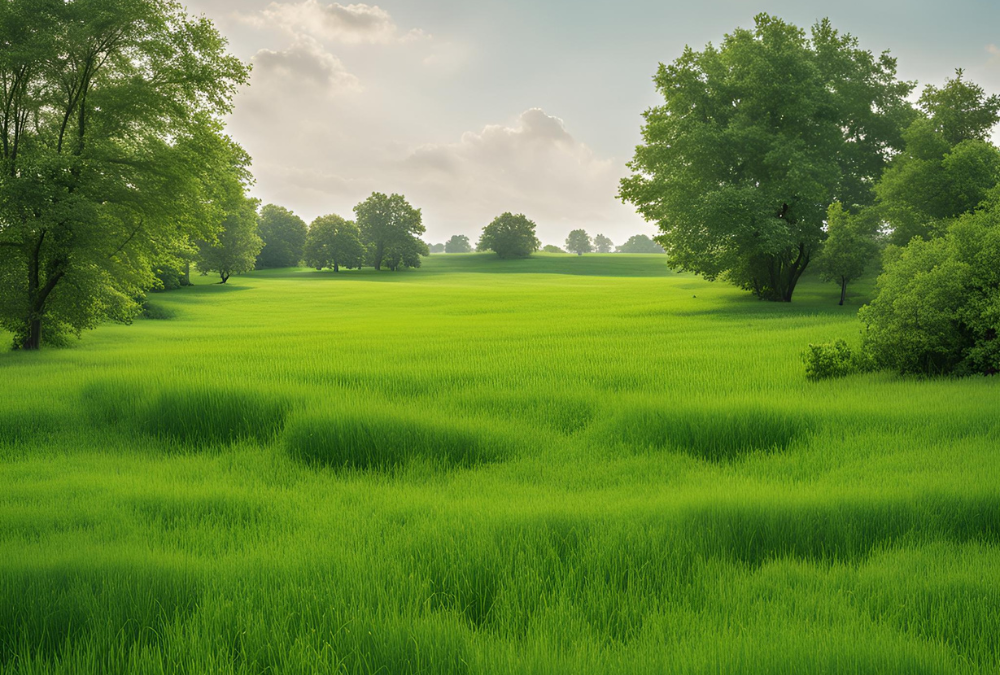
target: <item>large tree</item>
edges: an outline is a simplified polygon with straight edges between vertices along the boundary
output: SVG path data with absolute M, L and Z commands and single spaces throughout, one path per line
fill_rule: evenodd
M 904 246 L 915 237 L 926 239 L 944 233 L 950 221 L 975 209 L 1000 181 L 1000 152 L 989 140 L 989 134 L 1000 119 L 1000 96 L 987 96 L 982 88 L 964 79 L 961 70 L 942 87 L 927 86 L 919 100 L 920 116 L 904 132 L 905 148 L 892 161 L 875 187 L 877 216 L 889 225 L 891 243 Z
M 597 234 L 593 241 L 595 250 L 599 253 L 611 253 L 614 249 L 614 244 L 612 240 L 603 234 Z
M 288 209 L 269 203 L 260 210 L 258 233 L 265 244 L 257 258 L 256 265 L 258 269 L 298 266 L 302 259 L 307 233 L 307 227 L 304 221 Z
M 565 243 L 567 250 L 578 255 L 593 252 L 593 244 L 591 238 L 584 229 L 577 229 L 570 232 Z
M 445 253 L 470 253 L 473 249 L 468 236 L 464 235 L 453 235 L 445 244 Z
M 376 270 L 380 270 L 385 259 L 387 250 L 391 249 L 397 253 L 420 249 L 414 241 L 419 241 L 417 237 L 425 231 L 420 210 L 411 206 L 403 196 L 398 194 L 387 195 L 380 193 L 373 193 L 369 198 L 355 207 L 356 221 L 367 249 L 370 263 Z
M 333 214 L 316 218 L 311 225 L 306 238 L 304 259 L 308 265 L 317 269 L 331 268 L 338 273 L 341 266 L 348 268 L 360 268 L 364 262 L 366 251 L 360 237 L 360 230 L 354 222 L 348 221 L 337 215 Z
M 477 248 L 480 251 L 493 250 L 500 258 L 515 258 L 526 257 L 540 248 L 540 242 L 535 235 L 536 227 L 535 223 L 522 214 L 514 214 L 506 212 L 496 218 L 483 229 Z
M 107 319 L 128 321 L 140 311 L 143 292 L 157 283 L 153 268 L 187 246 L 190 237 L 212 238 L 226 216 L 225 208 L 215 202 L 212 187 L 219 171 L 233 173 L 231 147 L 214 120 L 227 113 L 236 87 L 247 80 L 247 67 L 226 52 L 226 43 L 207 19 L 189 17 L 178 3 L 164 0 L 4 0 L 0 5 L 0 212 L 0 326 L 15 333 L 15 346 L 31 350 L 67 331 L 78 333 Z
M 880 176 L 891 153 L 902 146 L 901 131 L 914 114 L 906 99 L 913 85 L 897 80 L 895 60 L 886 53 L 878 56 L 859 48 L 856 38 L 837 32 L 826 19 L 816 24 L 810 33 L 762 13 L 752 29 L 736 29 L 717 47 L 710 45 L 698 53 L 689 47 L 671 65 L 661 65 L 654 82 L 665 103 L 646 111 L 643 140 L 629 166 L 634 174 L 622 180 L 620 196 L 661 229 L 659 238 L 674 265 L 712 279 L 723 277 L 767 300 L 791 301 L 795 285 L 822 243 L 824 222 L 829 205 L 836 200 L 853 209 L 871 202 L 871 184 Z
M 213 240 L 199 242 L 198 266 L 203 271 L 214 271 L 218 273 L 222 284 L 226 283 L 232 274 L 240 274 L 254 269 L 254 264 L 263 246 L 263 240 L 257 235 L 258 227 L 257 200 L 241 197 L 233 206 L 223 221 L 221 229 Z

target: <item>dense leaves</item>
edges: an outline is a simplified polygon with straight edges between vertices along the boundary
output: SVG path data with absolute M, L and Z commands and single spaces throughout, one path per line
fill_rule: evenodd
M 340 267 L 353 268 L 360 268 L 364 262 L 366 251 L 360 239 L 360 230 L 354 222 L 348 221 L 337 215 L 328 215 L 317 218 L 310 226 L 305 243 L 305 260 L 306 264 L 317 269 L 332 268 L 335 272 L 339 272 Z
M 565 243 L 567 251 L 581 255 L 585 253 L 589 253 L 593 251 L 593 243 L 590 237 L 584 229 L 577 229 L 570 232 Z
M 264 244 L 263 248 L 257 258 L 256 267 L 260 269 L 298 266 L 303 257 L 303 252 L 306 240 L 307 227 L 304 221 L 288 209 L 268 203 L 261 210 L 259 218 L 258 232 Z
M 199 253 L 198 266 L 203 271 L 213 271 L 218 273 L 223 284 L 227 282 L 232 274 L 238 274 L 252 270 L 263 243 L 257 232 L 258 222 L 255 200 L 242 198 L 226 216 L 221 229 L 214 240 L 199 242 Z
M 995 196 L 985 207 L 954 222 L 943 236 L 927 241 L 916 238 L 903 248 L 890 248 L 885 257 L 885 270 L 878 280 L 877 297 L 859 313 L 865 328 L 865 348 L 877 366 L 907 373 L 998 373 L 1000 367 L 1000 264 L 1000 196 Z
M 154 268 L 167 264 L 181 266 L 180 253 L 191 253 L 190 238 L 212 239 L 229 213 L 215 186 L 221 174 L 246 183 L 245 166 L 233 163 L 233 147 L 214 120 L 228 111 L 236 87 L 247 80 L 247 67 L 225 52 L 226 43 L 207 19 L 187 17 L 180 4 L 166 0 L 8 0 L 0 4 L 0 86 L 3 99 L 0 116 L 0 326 L 15 333 L 15 346 L 34 349 L 45 339 L 90 328 L 105 320 L 129 321 L 140 311 L 143 292 L 157 284 Z
M 599 253 L 611 253 L 614 249 L 614 245 L 611 239 L 602 234 L 599 234 L 594 237 L 593 243 L 595 250 Z
M 369 264 L 379 271 L 384 263 L 393 270 L 401 266 L 420 267 L 420 256 L 429 254 L 426 244 L 418 239 L 417 235 L 423 234 L 425 230 L 420 210 L 411 206 L 402 195 L 394 194 L 390 196 L 380 193 L 373 193 L 369 198 L 355 207 L 356 221 L 361 233 L 362 241 L 367 248 Z
M 504 212 L 483 229 L 477 248 L 481 251 L 494 251 L 501 258 L 521 258 L 526 257 L 539 249 L 540 243 L 535 234 L 535 223 L 522 214 L 515 215 L 509 212 Z
M 655 254 L 664 254 L 664 249 L 647 235 L 640 234 L 631 236 L 625 243 L 618 247 L 617 251 L 621 253 L 646 254 L 652 253 Z
M 445 244 L 445 253 L 467 253 L 472 252 L 473 248 L 468 236 L 464 235 L 453 235 Z
M 753 30 L 736 29 L 717 47 L 710 45 L 699 53 L 689 48 L 676 61 L 659 69 L 654 81 L 665 103 L 646 112 L 643 139 L 630 165 L 633 174 L 622 181 L 620 194 L 648 220 L 657 223 L 672 264 L 712 279 L 723 277 L 765 299 L 790 301 L 797 281 L 821 245 L 827 208 L 836 199 L 852 208 L 872 202 L 870 184 L 879 177 L 892 150 L 902 146 L 901 130 L 914 115 L 905 99 L 913 87 L 897 80 L 895 59 L 860 49 L 854 37 L 836 32 L 827 20 L 814 25 L 811 35 L 776 18 L 761 13 Z
M 860 277 L 880 252 L 874 237 L 876 225 L 865 216 L 849 214 L 839 202 L 834 202 L 828 211 L 827 228 L 827 237 L 817 263 L 821 275 L 824 280 L 836 282 L 840 285 L 841 291 L 839 304 L 843 306 L 846 296 L 848 283 Z

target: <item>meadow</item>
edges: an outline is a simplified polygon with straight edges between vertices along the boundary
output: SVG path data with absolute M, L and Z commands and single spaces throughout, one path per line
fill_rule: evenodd
M 0 673 L 1000 673 L 1000 391 L 995 378 L 921 380 L 876 373 L 809 383 L 799 356 L 807 343 L 858 338 L 857 310 L 872 284 L 861 284 L 840 308 L 837 286 L 806 278 L 791 304 L 758 302 L 731 286 L 668 271 L 663 256 L 537 256 L 516 262 L 475 254 L 431 256 L 420 269 L 389 273 L 288 269 L 246 274 L 219 286 L 213 277 L 195 277 L 196 287 L 150 296 L 149 317 L 128 326 L 103 326 L 66 349 L 0 353 Z

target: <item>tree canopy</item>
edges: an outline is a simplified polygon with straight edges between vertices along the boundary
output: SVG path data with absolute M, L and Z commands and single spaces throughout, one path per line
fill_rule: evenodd
M 638 234 L 630 237 L 625 243 L 618 247 L 617 251 L 620 253 L 645 254 L 663 254 L 665 251 L 661 246 L 648 236 L 643 234 Z
M 983 208 L 957 218 L 943 235 L 927 241 L 917 238 L 904 247 L 890 247 L 884 258 L 884 273 L 878 278 L 876 298 L 859 312 L 864 327 L 864 347 L 876 366 L 908 373 L 938 374 L 945 373 L 1000 373 L 1000 264 L 1000 193 L 994 192 Z
M 505 212 L 496 218 L 484 228 L 477 246 L 478 250 L 482 251 L 493 250 L 500 258 L 517 258 L 526 257 L 539 249 L 540 243 L 535 234 L 536 228 L 535 223 L 522 214 L 515 215 L 509 212 Z
M 854 208 L 872 203 L 871 184 L 880 176 L 892 152 L 902 147 L 902 131 L 915 114 L 906 99 L 913 86 L 896 78 L 896 61 L 886 53 L 877 56 L 860 48 L 855 37 L 837 32 L 827 19 L 815 24 L 810 34 L 773 16 L 760 14 L 753 29 L 736 29 L 717 47 L 710 45 L 700 52 L 689 48 L 671 65 L 661 65 L 654 82 L 665 103 L 646 111 L 642 142 L 629 166 L 633 173 L 621 182 L 620 196 L 661 229 L 660 239 L 673 265 L 711 279 L 724 278 L 764 299 L 790 301 L 796 284 L 821 245 L 827 209 L 834 200 Z
M 368 199 L 355 206 L 356 221 L 361 233 L 362 241 L 367 248 L 369 263 L 379 271 L 390 252 L 395 263 L 392 268 L 409 265 L 415 267 L 420 265 L 419 257 L 428 247 L 416 237 L 425 232 L 420 210 L 411 206 L 401 194 L 386 195 L 381 193 L 373 193 Z
M 236 87 L 247 81 L 248 68 L 226 52 L 226 42 L 207 19 L 188 17 L 178 2 L 127 0 L 9 0 L 0 4 L 0 154 L 0 325 L 14 333 L 16 346 L 32 350 L 68 331 L 78 333 L 105 320 L 129 321 L 140 312 L 143 292 L 156 284 L 156 264 L 176 258 L 192 238 L 212 239 L 229 213 L 213 188 L 220 174 L 238 175 L 244 167 L 233 166 L 233 143 L 224 137 L 216 120 L 229 111 Z
M 472 252 L 473 248 L 470 241 L 469 237 L 465 235 L 454 235 L 445 243 L 445 253 L 467 253 Z
M 338 273 L 341 266 L 348 268 L 360 268 L 365 261 L 366 249 L 362 243 L 360 230 L 354 222 L 348 221 L 337 215 L 318 216 L 309 227 L 304 249 L 304 259 L 306 264 L 318 270 L 325 268 L 331 268 Z
M 989 134 L 1000 118 L 1000 97 L 986 95 L 982 88 L 965 80 L 959 70 L 942 88 L 926 86 L 919 102 L 920 115 L 904 132 L 905 147 L 892 161 L 875 187 L 877 216 L 889 225 L 891 243 L 903 246 L 915 237 L 929 238 L 945 231 L 950 220 L 975 209 L 1000 181 L 1000 151 L 988 141 Z
M 567 250 L 578 255 L 593 252 L 593 247 L 592 240 L 585 230 L 581 229 L 575 229 L 569 233 L 565 243 Z
M 258 225 L 257 200 L 242 197 L 226 216 L 214 240 L 199 242 L 199 253 L 198 264 L 201 271 L 218 271 L 222 284 L 226 283 L 232 274 L 238 274 L 252 270 L 263 243 L 257 232 Z
M 817 263 L 821 276 L 824 280 L 838 283 L 841 289 L 839 305 L 843 305 L 846 298 L 848 284 L 860 277 L 879 252 L 878 246 L 874 238 L 875 224 L 871 223 L 869 218 L 848 213 L 838 201 L 829 207 L 827 222 L 827 236 Z
M 594 238 L 593 242 L 595 250 L 599 253 L 611 253 L 614 249 L 614 244 L 611 239 L 602 234 L 597 234 Z
M 287 209 L 273 204 L 267 204 L 260 210 L 258 233 L 263 241 L 263 247 L 257 258 L 256 267 L 260 269 L 298 266 L 302 260 L 307 232 L 306 223 L 299 217 Z

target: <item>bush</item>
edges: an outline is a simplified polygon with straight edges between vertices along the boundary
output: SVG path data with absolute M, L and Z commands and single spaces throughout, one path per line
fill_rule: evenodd
M 802 358 L 805 365 L 807 378 L 811 380 L 818 380 L 837 377 L 842 377 L 856 372 L 860 369 L 855 356 L 846 342 L 841 338 L 832 343 L 810 344 L 802 354 Z
M 1000 194 L 996 194 L 983 209 L 961 217 L 948 228 L 944 236 L 930 241 L 915 239 L 903 248 L 890 248 L 886 253 L 884 273 L 878 279 L 876 297 L 858 314 L 864 324 L 864 350 L 876 366 L 904 373 L 935 374 L 994 374 L 1000 371 L 1000 264 Z

